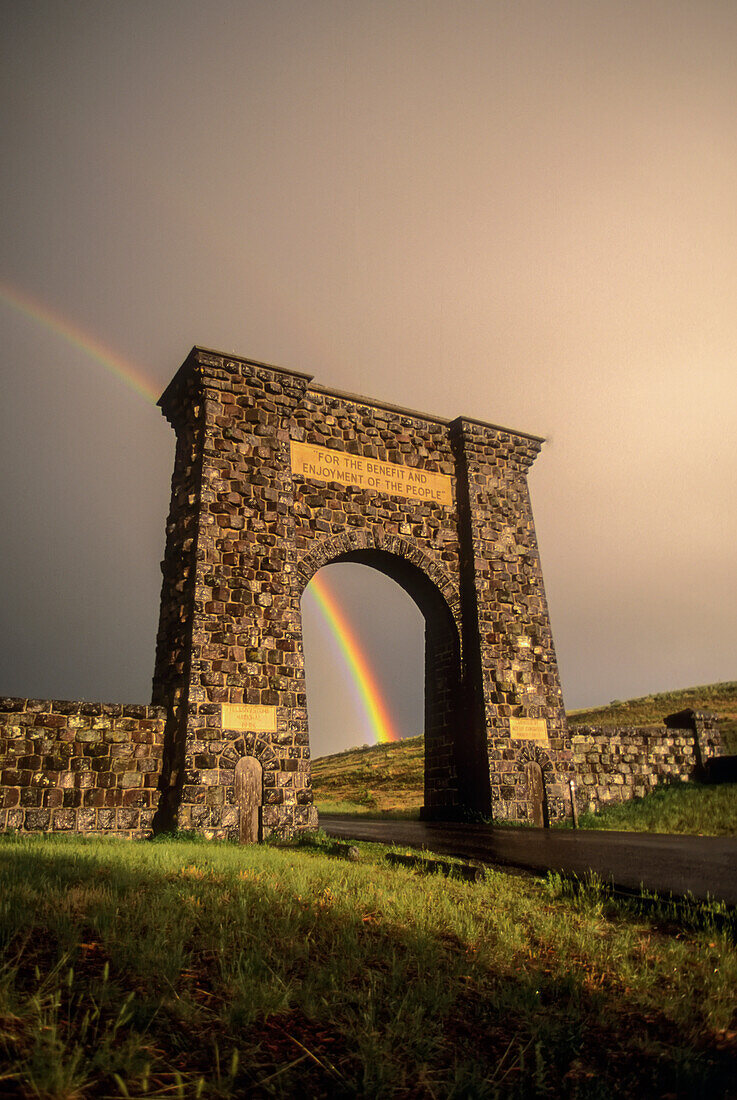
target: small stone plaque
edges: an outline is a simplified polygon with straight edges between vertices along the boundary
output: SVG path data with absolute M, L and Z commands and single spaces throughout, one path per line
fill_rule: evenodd
M 291 462 L 293 474 L 312 479 L 358 486 L 371 491 L 437 503 L 452 508 L 452 478 L 447 475 L 355 455 L 333 449 L 291 441 Z
M 544 719 L 522 718 L 514 718 L 513 716 L 510 720 L 510 735 L 513 740 L 526 740 L 539 742 L 548 745 L 548 738 L 547 721 Z
M 277 731 L 276 707 L 247 704 L 222 704 L 222 717 L 221 724 L 223 729 L 257 733 L 273 733 Z

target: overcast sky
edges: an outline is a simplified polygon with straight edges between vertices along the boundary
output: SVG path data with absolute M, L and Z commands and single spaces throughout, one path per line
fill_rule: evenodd
M 108 347 L 161 392 L 194 342 L 312 373 L 318 382 L 446 416 L 466 414 L 548 437 L 529 479 L 565 699 L 570 708 L 737 676 L 735 656 L 737 509 L 737 5 L 732 0 L 681 2 L 393 0 L 43 2 L 0 0 L 1 178 L 0 301 L 2 400 L 0 407 L 0 693 L 148 702 L 175 436 L 153 404 L 41 319 L 48 310 Z M 358 573 L 333 566 L 326 575 L 358 622 L 403 734 L 420 732 L 421 623 L 405 600 L 368 590 Z M 316 616 L 307 614 L 312 749 L 317 753 L 369 739 L 336 651 Z M 37 304 L 36 319 L 16 307 L 20 293 Z

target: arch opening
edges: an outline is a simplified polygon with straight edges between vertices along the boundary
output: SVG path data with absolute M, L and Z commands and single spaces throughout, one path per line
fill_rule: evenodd
M 407 694 L 416 698 L 417 733 L 424 733 L 424 796 L 420 814 L 425 819 L 462 819 L 474 811 L 488 812 L 490 802 L 488 761 L 484 743 L 474 732 L 463 691 L 460 635 L 454 614 L 436 584 L 419 567 L 399 556 L 380 549 L 366 548 L 339 553 L 324 565 L 356 564 L 385 575 L 410 598 L 418 632 L 416 658 L 411 656 L 396 670 Z M 309 702 L 318 681 L 311 666 L 312 656 L 307 653 L 307 696 L 310 727 L 316 710 Z M 377 631 L 377 644 L 381 646 L 381 631 Z M 405 717 L 403 735 L 409 735 Z M 395 739 L 374 737 L 373 741 Z

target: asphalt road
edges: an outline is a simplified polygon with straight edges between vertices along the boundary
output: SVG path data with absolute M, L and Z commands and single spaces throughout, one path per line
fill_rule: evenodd
M 343 839 L 368 840 L 411 847 L 475 860 L 496 865 L 518 867 L 534 872 L 554 870 L 581 876 L 590 871 L 617 887 L 637 890 L 642 886 L 651 891 L 679 896 L 689 893 L 700 899 L 713 898 L 737 906 L 737 837 L 710 837 L 581 830 L 550 830 L 432 822 L 363 820 L 359 817 L 319 814 L 320 827 L 332 836 Z

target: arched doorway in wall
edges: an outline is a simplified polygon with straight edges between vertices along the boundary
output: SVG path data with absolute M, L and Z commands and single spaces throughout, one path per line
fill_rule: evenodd
M 239 812 L 239 841 L 244 844 L 256 843 L 262 839 L 261 810 L 263 799 L 263 768 L 261 762 L 255 757 L 247 755 L 238 759 L 234 772 L 234 799 Z
M 488 804 L 488 765 L 484 746 L 475 745 L 462 691 L 461 660 L 458 626 L 440 590 L 419 567 L 394 554 L 376 549 L 362 549 L 340 554 L 316 573 L 301 598 L 311 750 L 313 758 L 365 743 L 376 743 L 424 733 L 424 792 L 421 811 L 423 818 L 452 819 L 466 816 L 469 810 L 483 810 Z M 364 708 L 358 719 L 346 700 L 352 694 Z M 376 668 L 380 684 L 359 683 Z M 370 714 L 372 692 L 377 707 Z M 382 703 L 386 722 L 381 723 Z

